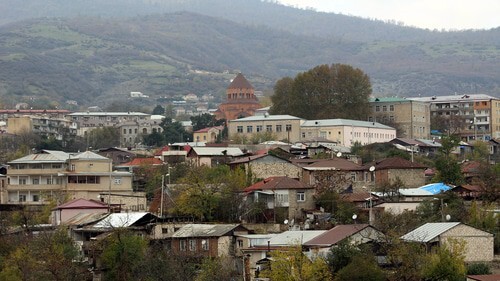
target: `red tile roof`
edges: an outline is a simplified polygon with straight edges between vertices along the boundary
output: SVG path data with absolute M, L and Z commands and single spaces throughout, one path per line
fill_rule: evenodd
M 227 89 L 253 89 L 253 87 L 244 76 L 240 73 L 233 79 L 233 80 L 230 84 Z
M 310 246 L 330 246 L 336 244 L 341 241 L 366 228 L 370 226 L 367 224 L 352 224 L 348 225 L 338 225 L 324 233 L 308 241 L 303 245 Z
M 246 188 L 245 188 L 244 192 L 250 192 L 260 190 L 265 190 L 288 189 L 308 189 L 312 188 L 301 182 L 295 179 L 290 178 L 285 176 L 279 177 L 269 177 L 262 181 L 256 183 Z
M 461 169 L 463 173 L 477 173 L 480 171 L 481 167 L 481 163 L 477 161 L 467 161 L 469 162 L 465 162 L 461 165 Z
M 89 200 L 81 198 L 79 199 L 75 199 L 58 206 L 53 209 L 53 210 L 64 209 L 107 209 L 108 205 L 104 203 L 97 201 L 93 200 Z
M 132 166 L 151 165 L 162 165 L 165 163 L 160 160 L 161 159 L 155 158 L 136 158 L 131 161 L 123 164 L 120 166 Z

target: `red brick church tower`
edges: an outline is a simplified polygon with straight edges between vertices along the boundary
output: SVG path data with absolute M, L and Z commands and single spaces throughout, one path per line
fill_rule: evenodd
M 242 117 L 246 117 L 254 115 L 255 111 L 261 107 L 254 93 L 254 88 L 240 72 L 233 80 L 226 90 L 227 100 L 220 105 L 215 113 L 216 119 L 226 119 L 226 121 L 237 119 Z

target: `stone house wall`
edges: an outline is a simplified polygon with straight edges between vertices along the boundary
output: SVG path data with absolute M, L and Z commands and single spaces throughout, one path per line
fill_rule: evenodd
M 377 183 L 387 182 L 385 181 L 394 182 L 398 178 L 402 180 L 406 187 L 407 188 L 415 188 L 420 187 L 426 184 L 425 179 L 424 169 L 390 169 L 386 170 L 377 172 L 377 177 L 376 179 Z
M 494 239 L 493 234 L 468 226 L 468 225 L 461 224 L 453 228 L 440 235 L 440 240 L 441 244 L 448 244 L 454 239 L 465 242 L 465 254 L 464 252 L 466 262 L 477 262 L 481 261 L 485 262 L 489 262 L 493 261 L 494 255 Z

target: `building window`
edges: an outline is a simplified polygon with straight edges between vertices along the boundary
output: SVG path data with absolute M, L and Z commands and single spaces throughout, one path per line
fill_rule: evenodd
M 19 178 L 19 185 L 26 185 L 27 181 L 27 179 L 25 178 Z
M 209 241 L 205 239 L 204 238 L 201 242 L 202 250 L 207 251 L 209 250 Z
M 376 106 L 375 109 L 376 112 L 379 112 L 380 110 L 380 106 Z
M 239 248 L 243 248 L 243 240 L 239 239 L 237 241 L 237 247 Z
M 305 192 L 297 192 L 297 201 L 300 202 L 304 202 L 305 200 Z
M 39 185 L 40 183 L 40 182 L 39 178 L 33 178 L 32 180 L 32 184 L 35 185 Z
M 191 239 L 190 241 L 189 239 L 189 250 L 192 251 L 196 251 L 196 240 Z
M 252 133 L 253 131 L 253 126 L 247 126 L 247 133 Z
M 243 126 L 237 126 L 237 133 L 243 133 Z
M 268 132 L 272 132 L 272 125 L 266 125 L 266 131 Z
M 286 130 L 287 132 L 292 131 L 292 125 L 290 124 L 286 124 Z
M 373 122 L 373 117 L 369 117 L 368 120 L 369 122 Z
M 59 169 L 63 166 L 60 164 L 52 164 L 51 167 L 53 169 Z
M 263 129 L 262 125 L 257 125 L 256 128 L 256 132 L 261 132 Z
M 180 251 L 186 251 L 187 247 L 187 241 L 185 240 L 180 240 Z
M 302 138 L 305 138 L 306 137 L 306 133 L 304 132 L 302 132 Z
M 114 184 L 117 185 L 121 185 L 122 181 L 122 178 L 121 177 L 118 177 L 114 178 Z
M 387 106 L 384 105 L 382 108 L 382 111 L 386 112 L 387 110 Z
M 282 132 L 282 125 L 276 125 L 276 132 Z
M 39 195 L 33 195 L 32 199 L 33 197 L 33 202 L 39 202 L 40 200 Z
M 356 181 L 356 173 L 354 172 L 350 174 L 351 178 L 351 181 L 354 182 Z
M 126 129 L 123 129 L 123 134 L 126 134 L 127 130 L 126 132 Z
M 389 111 L 394 111 L 394 105 L 389 105 Z
M 53 184 L 53 182 L 52 178 L 47 178 L 46 180 L 46 184 L 49 185 Z
M 129 134 L 132 134 L 132 129 L 129 129 Z
M 19 197 L 19 202 L 26 202 L 26 195 L 20 194 Z

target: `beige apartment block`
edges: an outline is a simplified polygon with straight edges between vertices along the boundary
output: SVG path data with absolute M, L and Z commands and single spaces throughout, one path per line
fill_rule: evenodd
M 397 129 L 397 137 L 413 139 L 430 139 L 430 105 L 425 102 L 418 101 L 394 97 L 380 97 L 370 99 L 370 106 L 371 112 L 368 118 L 368 121 L 377 122 L 388 125 Z
M 376 122 L 372 122 L 346 119 L 325 119 L 321 120 L 310 120 L 306 121 L 301 124 L 301 141 L 306 141 L 320 138 L 329 140 L 343 146 L 350 147 L 357 142 L 363 145 L 374 143 L 381 143 L 390 141 L 396 137 L 396 129 Z
M 482 140 L 486 141 L 500 137 L 500 99 L 498 98 L 483 94 L 464 94 L 462 95 L 438 96 L 429 97 L 409 98 L 411 100 L 423 102 L 430 104 L 430 112 L 431 116 L 442 116 L 447 118 L 451 118 L 455 115 L 462 123 L 457 132 L 464 141 Z
M 24 133 L 32 133 L 43 136 L 50 137 L 60 140 L 64 139 L 65 136 L 72 136 L 76 135 L 77 124 L 68 119 L 52 117 L 51 116 L 35 115 L 28 115 L 22 116 L 9 117 L 7 121 L 7 132 L 16 135 Z
M 275 137 L 275 140 L 282 140 L 288 142 L 296 142 L 300 141 L 300 128 L 301 124 L 304 120 L 298 117 L 287 115 L 266 115 L 262 116 L 252 116 L 228 121 L 228 126 L 229 138 L 245 137 L 250 140 L 255 134 L 271 133 Z
M 132 188 L 132 174 L 128 172 L 117 172 L 112 170 L 112 163 L 110 159 L 89 151 L 81 153 L 68 153 L 59 151 L 44 150 L 38 153 L 31 154 L 8 163 L 9 167 L 7 171 L 8 184 L 4 191 L 2 204 L 41 205 L 46 204 L 52 200 L 62 203 L 68 200 L 81 198 L 89 200 L 96 200 L 115 205 L 120 204 L 122 209 L 139 210 L 146 208 L 146 199 L 143 192 L 134 192 Z

